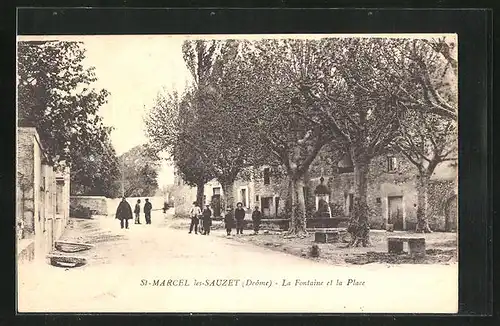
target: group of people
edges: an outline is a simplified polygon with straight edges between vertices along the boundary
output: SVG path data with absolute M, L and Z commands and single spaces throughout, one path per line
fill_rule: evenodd
M 201 208 L 194 201 L 190 210 L 191 224 L 190 222 L 189 234 L 191 234 L 194 228 L 195 234 L 198 234 L 198 224 L 201 217 L 202 223 L 200 229 L 200 234 L 206 235 L 210 235 L 210 228 L 212 223 L 211 220 L 212 216 L 212 212 L 208 204 L 201 212 Z
M 141 199 L 138 199 L 133 212 L 129 203 L 127 202 L 126 197 L 122 197 L 122 199 L 118 206 L 116 213 L 116 219 L 120 219 L 120 224 L 122 229 L 124 228 L 129 229 L 128 220 L 133 219 L 133 213 L 135 216 L 135 224 L 140 224 L 141 203 Z M 152 204 L 150 203 L 148 198 L 146 198 L 143 208 L 146 224 L 151 224 L 151 218 Z
M 191 234 L 194 228 L 195 234 L 198 234 L 198 228 L 200 218 L 202 222 L 200 228 L 200 234 L 206 235 L 210 234 L 210 228 L 212 224 L 212 212 L 208 204 L 202 211 L 197 202 L 193 202 L 190 212 L 191 221 L 189 229 L 189 234 Z M 241 202 L 239 202 L 233 212 L 232 208 L 228 206 L 224 219 L 226 232 L 228 236 L 230 236 L 233 228 L 236 227 L 237 234 L 243 234 L 245 216 L 246 212 Z M 252 214 L 253 229 L 256 235 L 259 231 L 262 215 L 258 206 L 256 206 Z

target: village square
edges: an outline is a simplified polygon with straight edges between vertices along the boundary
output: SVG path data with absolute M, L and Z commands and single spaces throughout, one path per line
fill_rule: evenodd
M 24 311 L 85 312 L 238 312 L 258 300 L 262 311 L 283 311 L 283 301 L 265 291 L 280 289 L 280 296 L 297 295 L 303 299 L 286 301 L 286 309 L 298 312 L 321 310 L 383 312 L 386 307 L 362 308 L 356 298 L 364 289 L 398 295 L 398 301 L 421 302 L 420 311 L 428 312 L 445 301 L 456 303 L 458 231 L 457 40 L 455 35 L 373 37 L 322 35 L 298 38 L 260 35 L 197 38 L 177 36 L 129 36 L 18 38 L 17 206 L 16 211 L 18 309 Z M 449 289 L 438 296 L 427 295 L 423 289 L 435 290 L 439 287 Z

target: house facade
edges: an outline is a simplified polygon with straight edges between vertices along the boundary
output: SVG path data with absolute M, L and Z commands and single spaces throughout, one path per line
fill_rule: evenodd
M 62 168 L 58 170 L 49 164 L 36 129 L 32 127 L 19 127 L 17 133 L 17 166 L 16 199 L 16 225 L 18 258 L 22 261 L 42 258 L 53 249 L 54 243 L 61 235 L 69 219 L 70 191 L 70 174 L 68 168 Z
M 370 208 L 369 221 L 373 229 L 384 229 L 387 224 L 393 224 L 395 230 L 413 230 L 416 225 L 416 214 L 418 171 L 406 158 L 398 154 L 380 156 L 372 160 L 368 177 L 368 204 Z M 348 216 L 352 213 L 354 194 L 354 172 L 349 158 L 345 158 L 334 164 L 326 157 L 326 153 L 320 153 L 311 166 L 307 176 L 307 185 L 304 190 L 309 218 Z M 251 179 L 247 181 L 238 179 L 233 188 L 235 201 L 243 203 L 248 215 L 256 204 L 260 207 L 265 218 L 286 218 L 286 202 L 288 185 L 279 168 L 267 166 L 263 166 L 253 170 Z M 443 231 L 454 231 L 457 226 L 457 165 L 444 162 L 437 166 L 429 187 L 428 200 L 428 219 L 432 229 Z M 185 185 L 179 175 L 175 175 L 175 210 L 177 214 L 184 215 L 188 213 L 192 203 L 196 198 L 196 189 Z M 221 211 L 223 194 L 222 188 L 217 181 L 213 180 L 205 185 L 204 194 L 204 204 L 210 204 L 217 216 Z

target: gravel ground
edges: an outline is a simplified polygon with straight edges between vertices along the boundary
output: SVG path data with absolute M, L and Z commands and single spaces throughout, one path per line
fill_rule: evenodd
M 378 230 L 372 230 L 370 234 L 370 245 L 366 247 L 356 247 L 346 248 L 346 243 L 325 244 L 317 243 L 321 255 L 317 258 L 311 257 L 310 251 L 314 241 L 314 233 L 310 232 L 304 237 L 287 237 L 286 232 L 274 231 L 261 231 L 258 235 L 254 235 L 252 230 L 245 230 L 243 235 L 236 235 L 233 229 L 233 234 L 230 238 L 236 241 L 255 245 L 317 261 L 322 261 L 337 265 L 347 265 L 351 264 L 358 265 L 373 263 L 402 264 L 448 264 L 457 262 L 457 233 L 436 232 L 428 234 L 418 234 L 426 238 L 426 258 L 413 258 L 408 255 L 406 245 L 403 254 L 397 255 L 387 253 L 387 237 L 396 236 L 415 235 L 415 233 L 402 231 L 389 232 Z M 189 229 L 189 219 L 176 219 L 171 226 L 178 229 Z M 214 220 L 213 229 L 224 229 L 223 222 Z

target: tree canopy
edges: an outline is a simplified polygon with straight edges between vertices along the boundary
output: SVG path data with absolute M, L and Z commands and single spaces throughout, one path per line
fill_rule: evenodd
M 123 181 L 123 185 L 124 195 L 127 197 L 141 197 L 154 196 L 158 189 L 158 183 L 157 179 L 158 175 L 158 162 L 156 158 L 147 146 L 140 145 L 133 148 L 119 157 L 120 166 L 120 170 L 123 174 L 123 180 L 118 181 L 121 183 Z
M 59 41 L 20 41 L 18 45 L 18 114 L 20 126 L 33 126 L 37 128 L 44 149 L 48 155 L 50 162 L 56 166 L 63 164 L 71 165 L 72 172 L 73 191 L 77 193 L 111 195 L 115 192 L 110 187 L 117 175 L 116 157 L 109 138 L 111 128 L 106 127 L 98 113 L 99 108 L 105 103 L 109 94 L 105 89 L 97 90 L 91 86 L 97 79 L 94 67 L 87 68 L 83 66 L 85 51 L 81 42 Z

